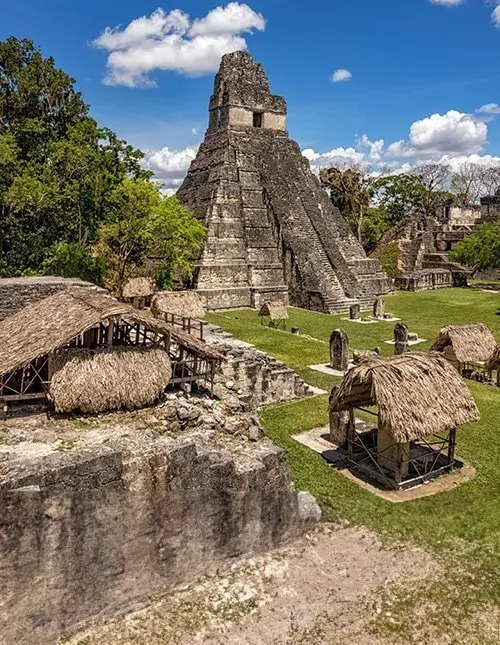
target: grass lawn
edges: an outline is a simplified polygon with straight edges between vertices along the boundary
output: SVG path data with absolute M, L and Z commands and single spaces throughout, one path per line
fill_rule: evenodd
M 387 537 L 412 542 L 434 551 L 447 568 L 446 580 L 437 581 L 432 589 L 425 589 L 426 602 L 434 597 L 439 605 L 439 621 L 445 630 L 448 621 L 462 620 L 471 610 L 490 604 L 500 605 L 500 389 L 476 383 L 469 384 L 481 413 L 481 420 L 459 429 L 457 454 L 471 463 L 478 470 L 473 480 L 453 490 L 422 499 L 396 504 L 383 500 L 362 489 L 327 464 L 321 456 L 292 439 L 292 435 L 327 423 L 327 395 L 263 409 L 260 416 L 268 434 L 288 455 L 297 488 L 311 491 L 321 504 L 325 521 L 346 518 L 352 523 L 366 525 Z M 391 355 L 393 347 L 383 342 L 392 337 L 393 323 L 362 325 L 341 320 L 341 316 L 332 316 L 290 308 L 289 326 L 299 327 L 301 334 L 307 334 L 319 340 L 311 340 L 272 330 L 261 325 L 255 311 L 247 310 L 209 314 L 208 319 L 240 338 L 250 342 L 296 369 L 308 382 L 328 389 L 337 379 L 308 369 L 308 365 L 328 362 L 328 340 L 332 330 L 341 326 L 348 332 L 351 348 L 370 349 L 378 345 L 386 355 Z M 442 325 L 478 322 L 486 323 L 500 341 L 500 298 L 498 294 L 462 289 L 448 289 L 434 292 L 400 293 L 386 299 L 386 307 L 428 342 L 415 346 L 416 350 L 427 350 Z M 419 602 L 421 590 L 415 590 L 412 602 L 406 597 L 400 608 L 402 614 Z M 394 623 L 400 637 L 415 626 L 415 619 L 412 624 Z M 418 620 L 428 620 L 423 614 Z

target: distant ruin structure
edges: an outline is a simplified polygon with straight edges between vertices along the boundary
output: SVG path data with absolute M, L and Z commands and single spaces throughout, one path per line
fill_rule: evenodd
M 500 221 L 500 191 L 495 194 L 482 198 L 479 205 L 465 205 L 449 200 L 437 208 L 434 217 L 412 216 L 401 221 L 390 231 L 384 235 L 374 255 L 381 258 L 386 254 L 396 257 L 396 269 L 399 275 L 395 276 L 395 286 L 397 290 L 418 291 L 431 290 L 449 287 L 467 286 L 467 269 L 455 262 L 449 260 L 448 255 L 457 245 L 486 222 Z
M 215 79 L 214 93 L 210 101 L 210 119 L 205 138 L 177 195 L 208 228 L 208 237 L 198 263 L 194 285 L 210 310 L 227 308 L 260 307 L 265 301 L 275 301 L 329 313 L 347 312 L 354 302 L 371 307 L 374 296 L 391 292 L 392 284 L 383 271 L 378 260 L 367 258 L 360 244 L 311 171 L 297 144 L 288 138 L 286 121 L 287 111 L 285 99 L 271 94 L 269 82 L 261 65 L 254 61 L 248 53 L 242 51 L 225 55 Z
M 342 329 L 337 329 L 332 332 L 330 339 L 330 366 L 335 370 L 342 371 L 342 372 L 347 370 L 349 363 L 349 339 L 347 333 Z

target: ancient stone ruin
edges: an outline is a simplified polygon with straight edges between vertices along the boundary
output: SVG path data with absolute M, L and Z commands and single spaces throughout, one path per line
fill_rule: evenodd
M 390 231 L 384 235 L 374 255 L 378 257 L 388 254 L 396 257 L 396 268 L 399 274 L 395 279 L 395 287 L 400 290 L 415 291 L 431 290 L 449 287 L 467 286 L 467 270 L 459 264 L 448 259 L 448 253 L 469 235 L 477 230 L 483 223 L 498 220 L 500 216 L 500 194 L 481 198 L 481 204 L 465 206 L 450 200 L 437 208 L 433 217 L 414 216 L 407 218 L 399 223 Z
M 408 349 L 409 340 L 409 336 L 408 327 L 403 323 L 397 323 L 394 328 L 394 355 L 400 355 L 406 353 Z
M 335 370 L 342 371 L 342 372 L 347 370 L 349 362 L 349 339 L 347 333 L 342 329 L 337 329 L 332 332 L 330 339 L 330 366 Z
M 329 313 L 347 312 L 353 301 L 371 305 L 374 296 L 391 292 L 392 284 L 383 271 L 378 260 L 368 259 L 359 243 L 312 173 L 297 144 L 289 139 L 286 128 L 286 104 L 284 98 L 272 95 L 263 68 L 245 52 L 236 52 L 223 57 L 210 102 L 210 120 L 205 139 L 177 195 L 208 226 L 208 237 L 198 265 L 195 285 L 210 310 L 244 307 L 260 307 L 264 301 L 272 300 Z
M 355 304 L 350 306 L 349 311 L 349 315 L 351 320 L 359 320 L 361 316 L 360 310 L 360 306 L 359 304 Z
M 373 316 L 376 318 L 383 318 L 385 314 L 385 301 L 381 298 L 377 298 L 374 303 L 373 308 Z

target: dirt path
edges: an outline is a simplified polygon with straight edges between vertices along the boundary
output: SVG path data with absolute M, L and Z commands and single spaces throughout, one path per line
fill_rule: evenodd
M 395 586 L 411 579 L 412 584 L 435 577 L 438 567 L 428 554 L 418 549 L 384 549 L 376 535 L 362 528 L 342 528 L 323 524 L 311 535 L 294 545 L 239 564 L 227 575 L 204 580 L 188 589 L 154 601 L 151 606 L 106 626 L 93 628 L 66 641 L 74 645 L 192 645 L 196 643 L 211 645 L 341 645 L 381 645 L 385 643 L 369 633 L 369 623 L 381 613 L 385 594 Z

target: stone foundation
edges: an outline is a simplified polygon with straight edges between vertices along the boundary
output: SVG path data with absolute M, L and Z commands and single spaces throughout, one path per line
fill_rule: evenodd
M 395 278 L 395 289 L 407 291 L 422 291 L 453 287 L 454 283 L 451 271 L 444 269 L 429 269 L 417 271 Z
M 168 592 L 227 566 L 238 557 L 271 549 L 311 528 L 319 518 L 319 509 L 309 494 L 295 492 L 283 451 L 266 442 L 244 444 L 235 439 L 217 440 L 215 431 L 210 437 L 193 436 L 168 437 L 131 427 L 118 438 L 104 428 L 94 444 L 82 447 L 77 454 L 51 451 L 45 455 L 42 444 L 17 445 L 18 451 L 34 458 L 13 458 L 3 464 L 0 482 L 0 639 L 3 645 L 41 645 L 54 642 L 61 635 L 84 627 L 91 620 L 107 620 L 147 604 L 152 595 Z
M 251 411 L 259 406 L 274 404 L 307 396 L 311 396 L 315 393 L 300 377 L 294 370 L 272 357 L 258 350 L 252 345 L 237 340 L 232 335 L 213 325 L 207 325 L 205 337 L 207 343 L 223 354 L 227 359 L 221 363 L 220 371 L 216 377 L 216 394 L 221 394 L 219 386 L 224 386 L 229 382 L 236 398 L 245 403 Z M 226 395 L 225 390 L 222 394 Z

